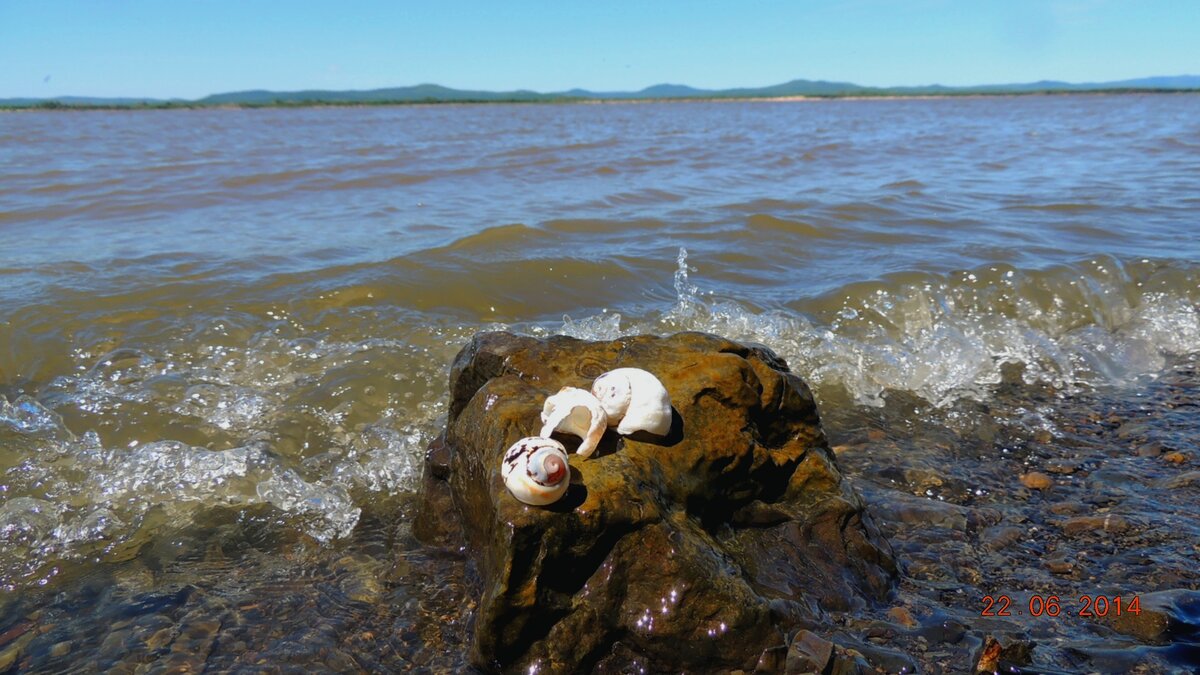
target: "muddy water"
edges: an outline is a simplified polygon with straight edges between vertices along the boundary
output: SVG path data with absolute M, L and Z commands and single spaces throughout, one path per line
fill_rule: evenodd
M 1200 96 L 1090 96 L 906 101 L 437 107 L 6 114 L 0 123 L 0 663 L 35 671 L 178 666 L 355 669 L 461 668 L 472 599 L 459 552 L 420 548 L 407 529 L 422 451 L 444 415 L 447 364 L 469 335 L 486 328 L 598 338 L 699 329 L 769 344 L 814 386 L 837 454 L 897 550 L 906 574 L 887 605 L 856 610 L 823 632 L 887 668 L 959 673 L 991 635 L 1034 672 L 1178 672 L 1196 662 L 1198 434 L 1195 361 L 1200 343 Z M 1080 617 L 1081 596 L 1160 598 L 1173 591 L 1192 630 L 1139 638 L 1112 630 L 1112 617 Z M 986 598 L 1004 595 L 1025 615 L 981 616 Z M 1060 616 L 1030 616 L 1030 603 L 1055 595 L 1064 601 Z

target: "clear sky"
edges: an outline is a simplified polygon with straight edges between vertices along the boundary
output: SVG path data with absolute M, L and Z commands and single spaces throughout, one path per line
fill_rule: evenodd
M 466 89 L 561 91 L 575 86 L 595 90 L 631 90 L 666 82 L 708 88 L 771 85 L 797 78 L 847 81 L 865 85 L 990 84 L 1054 79 L 1074 82 L 1107 81 L 1155 75 L 1200 74 L 1200 3 L 1196 0 L 745 0 L 724 2 L 656 0 L 329 0 L 0 0 L 0 97 L 80 95 L 199 98 L 207 94 L 248 89 L 363 89 L 431 83 Z

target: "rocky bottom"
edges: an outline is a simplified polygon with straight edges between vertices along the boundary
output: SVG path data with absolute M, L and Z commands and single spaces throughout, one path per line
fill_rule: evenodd
M 879 410 L 825 404 L 824 423 L 841 468 L 864 498 L 903 569 L 896 591 L 884 605 L 854 613 L 831 612 L 835 625 L 800 635 L 791 652 L 836 667 L 894 672 L 961 673 L 979 665 L 1009 672 L 1050 673 L 1117 672 L 1154 673 L 1190 672 L 1200 660 L 1200 515 L 1194 508 L 1200 497 L 1200 378 L 1197 357 L 1182 359 L 1141 389 L 1073 394 L 1016 384 L 1002 385 L 983 402 L 940 411 L 898 394 Z M 327 548 L 279 526 L 270 508 L 210 511 L 205 519 L 171 537 L 147 543 L 136 558 L 109 565 L 65 569 L 39 593 L 10 594 L 0 607 L 0 672 L 127 672 L 256 670 L 264 672 L 465 670 L 473 602 L 464 553 L 420 546 L 408 531 L 415 501 L 403 496 L 369 506 L 352 536 Z M 617 650 L 597 668 L 612 672 L 654 672 L 655 664 Z

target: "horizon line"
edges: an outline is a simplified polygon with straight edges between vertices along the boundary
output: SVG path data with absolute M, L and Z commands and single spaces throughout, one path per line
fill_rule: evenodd
M 768 85 L 743 85 L 719 88 L 708 88 L 667 81 L 658 82 L 636 89 L 594 89 L 578 86 L 553 90 L 540 90 L 528 88 L 504 89 L 483 89 L 455 87 L 434 82 L 424 82 L 373 87 L 341 89 L 312 87 L 276 89 L 264 87 L 219 91 L 196 97 L 163 97 L 144 95 L 113 95 L 63 94 L 52 96 L 0 96 L 0 101 L 49 101 L 70 99 L 118 100 L 176 103 L 192 102 L 198 103 L 210 98 L 246 94 L 269 94 L 291 95 L 313 92 L 337 94 L 368 94 L 376 92 L 425 88 L 438 88 L 457 93 L 477 93 L 489 95 L 517 94 L 543 96 L 589 95 L 594 96 L 635 96 L 659 88 L 675 88 L 691 90 L 700 95 L 726 92 L 768 90 L 800 83 L 814 85 L 829 85 L 878 92 L 917 90 L 967 90 L 1065 86 L 1070 87 L 1123 87 L 1133 83 L 1154 80 L 1197 80 L 1182 87 L 1186 89 L 1200 88 L 1200 75 L 1181 74 L 1177 75 L 1155 75 L 1117 80 L 1074 82 L 1066 80 L 1047 79 L 1019 82 L 948 85 L 937 83 L 914 85 L 861 85 L 851 81 L 799 78 Z M 1147 88 L 1171 88 L 1160 85 Z

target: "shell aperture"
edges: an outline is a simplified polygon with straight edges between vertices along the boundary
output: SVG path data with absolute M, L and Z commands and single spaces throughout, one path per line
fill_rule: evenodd
M 641 431 L 646 431 L 659 436 L 664 436 L 669 433 L 672 421 L 671 405 L 669 395 L 659 379 L 650 372 L 636 368 L 618 368 L 598 376 L 592 386 L 592 393 L 600 402 L 608 417 L 608 424 L 616 427 L 619 434 L 626 435 Z
M 506 486 L 516 499 L 524 503 L 537 506 L 545 505 L 555 502 L 565 494 L 569 486 L 570 472 L 567 453 L 563 445 L 553 439 L 541 437 L 525 437 L 516 442 L 505 452 L 501 467 L 501 474 Z
M 591 455 L 595 449 L 608 425 L 608 417 L 599 400 L 586 390 L 570 387 L 565 387 L 545 400 L 541 416 L 543 423 L 540 435 L 548 439 L 555 430 L 578 436 L 582 439 L 576 453 L 585 458 Z

